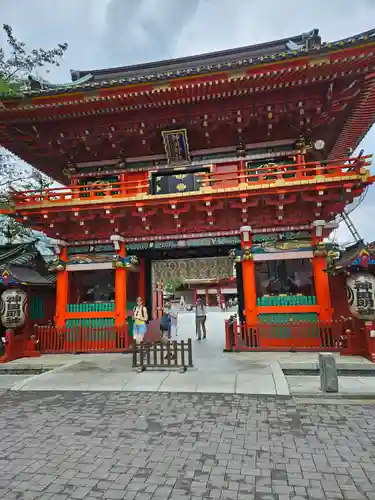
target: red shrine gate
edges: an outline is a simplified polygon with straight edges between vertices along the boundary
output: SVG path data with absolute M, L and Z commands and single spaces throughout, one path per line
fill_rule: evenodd
M 318 30 L 259 45 L 151 64 L 72 73 L 73 83 L 59 87 L 31 79 L 30 88 L 18 95 L 1 96 L 0 117 L 0 144 L 64 185 L 60 188 L 14 193 L 12 206 L 2 212 L 58 241 L 58 255 L 54 269 L 57 274 L 55 323 L 60 332 L 72 328 L 121 332 L 132 327 L 127 323 L 134 295 L 141 294 L 159 317 L 162 305 L 161 276 L 153 293 L 144 276 L 151 275 L 150 257 L 130 245 L 170 241 L 243 236 L 232 245 L 231 257 L 236 261 L 239 296 L 239 319 L 244 326 L 241 342 L 264 344 L 268 347 L 302 348 L 284 332 L 299 322 L 318 325 L 320 340 L 326 335 L 319 325 L 332 323 L 336 313 L 326 268 L 329 251 L 321 247 L 333 228 L 330 222 L 373 183 L 369 155 L 353 158 L 347 154 L 355 149 L 374 122 L 375 90 L 375 30 L 330 43 L 323 43 Z M 102 270 L 111 274 L 111 288 L 95 287 L 82 299 L 71 301 L 74 273 L 83 272 L 83 267 L 99 277 Z M 110 245 L 111 259 L 96 250 L 85 260 L 78 262 L 72 258 L 74 246 Z M 335 332 L 333 341 L 319 341 L 336 349 L 339 341 Z M 119 338 L 110 349 L 124 349 Z M 317 342 L 310 337 L 306 348 L 315 348 Z M 108 345 L 106 336 L 99 341 L 99 347 Z M 304 269 L 311 267 L 309 284 Z M 274 331 L 272 339 L 264 333 Z

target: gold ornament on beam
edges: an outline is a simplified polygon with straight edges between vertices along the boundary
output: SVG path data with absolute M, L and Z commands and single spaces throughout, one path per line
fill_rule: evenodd
M 76 169 L 72 163 L 68 163 L 62 170 L 62 173 L 67 177 L 70 179 L 76 172 Z
M 298 151 L 299 149 L 300 154 L 304 154 L 303 155 L 313 150 L 314 146 L 312 141 L 305 142 L 307 141 L 305 139 L 302 135 L 296 142 L 295 146 Z

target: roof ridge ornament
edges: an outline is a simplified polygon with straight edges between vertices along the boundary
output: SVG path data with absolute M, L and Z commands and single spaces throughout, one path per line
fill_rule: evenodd
M 41 77 L 32 75 L 30 74 L 28 77 L 30 89 L 33 91 L 38 90 L 50 90 L 64 88 L 74 88 L 81 85 L 85 84 L 89 82 L 93 79 L 93 75 L 91 74 L 86 75 L 72 82 L 64 83 L 60 84 L 56 84 L 49 82 Z

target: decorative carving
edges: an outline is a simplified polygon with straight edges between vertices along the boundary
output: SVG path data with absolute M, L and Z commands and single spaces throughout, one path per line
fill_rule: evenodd
M 173 280 L 177 277 L 183 281 L 192 280 L 214 280 L 229 279 L 233 277 L 233 267 L 232 260 L 228 257 L 216 257 L 213 258 L 179 259 L 171 260 L 155 261 L 152 265 L 152 278 L 154 283 L 162 280 L 165 282 Z
M 314 257 L 326 257 L 327 255 L 327 250 L 326 246 L 324 242 L 319 242 L 313 249 L 313 253 Z
M 327 256 L 327 267 L 326 271 L 330 274 L 336 274 L 341 273 L 352 274 L 362 270 L 367 270 L 370 265 L 375 265 L 375 252 L 361 241 L 343 251 L 340 251 L 337 245 L 331 244 Z
M 64 271 L 66 268 L 67 263 L 59 258 L 57 257 L 49 264 L 48 269 L 49 272 L 53 272 Z
M 305 138 L 302 136 L 300 136 L 298 140 L 296 142 L 295 147 L 300 153 L 301 154 L 305 154 L 313 150 L 313 145 L 312 141 L 310 141 L 306 142 Z
M 70 179 L 76 172 L 76 170 L 75 166 L 71 163 L 69 162 L 63 169 L 62 171 L 64 175 Z
M 113 267 L 117 268 L 118 269 L 129 268 L 135 266 L 139 263 L 138 257 L 134 255 L 129 256 L 125 257 L 120 257 L 122 256 L 117 255 L 113 263 Z
M 245 247 L 241 249 L 232 249 L 229 254 L 234 260 L 236 263 L 240 263 L 244 261 L 246 261 L 253 260 L 254 256 L 252 251 L 252 247 Z

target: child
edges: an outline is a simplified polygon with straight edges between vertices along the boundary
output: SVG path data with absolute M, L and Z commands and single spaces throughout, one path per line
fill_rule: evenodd
M 171 323 L 170 318 L 170 307 L 169 303 L 166 303 L 164 307 L 163 314 L 160 321 L 160 329 L 162 342 L 164 340 L 168 340 L 170 331 L 170 327 Z

